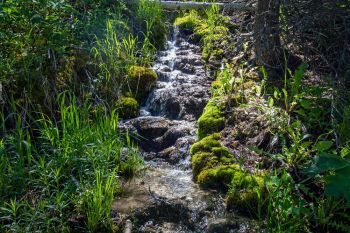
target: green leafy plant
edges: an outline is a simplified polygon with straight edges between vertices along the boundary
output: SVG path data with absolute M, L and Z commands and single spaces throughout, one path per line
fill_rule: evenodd
M 326 153 L 326 151 L 322 151 L 319 155 L 315 157 L 311 166 L 305 170 L 312 177 L 319 175 L 324 175 L 325 189 L 325 195 L 330 197 L 343 198 L 349 202 L 350 200 L 350 189 L 348 185 L 349 181 L 348 175 L 350 171 L 350 162 L 348 159 L 344 159 L 339 156 L 332 154 Z

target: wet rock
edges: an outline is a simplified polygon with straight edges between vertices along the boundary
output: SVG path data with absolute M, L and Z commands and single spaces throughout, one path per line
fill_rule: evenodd
M 178 119 L 181 109 L 180 101 L 176 98 L 170 98 L 166 100 L 165 107 L 166 111 L 165 112 L 166 116 L 170 118 L 171 119 Z
M 153 226 L 153 230 L 155 225 L 161 225 L 164 223 L 175 223 L 185 226 L 191 230 L 194 230 L 194 221 L 191 216 L 191 212 L 183 201 L 179 200 L 169 200 L 155 199 L 155 202 L 149 205 L 145 208 L 139 209 L 135 211 L 132 216 L 135 220 L 136 218 L 141 230 L 146 226 L 150 227 Z
M 222 219 L 218 219 L 214 221 L 209 223 L 207 228 L 206 233 L 225 233 L 232 232 L 232 230 L 237 229 L 238 229 L 237 223 L 224 218 Z
M 141 117 L 134 120 L 133 124 L 136 129 L 139 134 L 139 135 L 147 139 L 151 139 L 156 138 L 161 136 L 168 130 L 169 124 L 170 122 L 166 119 L 162 117 Z
M 177 60 L 179 61 L 175 61 L 175 68 L 185 73 L 190 74 L 194 74 L 195 72 L 195 68 L 192 64 L 186 63 L 181 60 Z
M 169 81 L 170 72 L 162 71 L 157 71 L 158 76 L 160 81 Z
M 173 156 L 171 156 L 176 150 L 177 149 L 173 146 L 172 146 L 170 147 L 169 147 L 160 152 L 159 153 L 159 157 L 165 160 L 165 161 L 169 161 L 173 160 L 170 158 Z
M 206 104 L 208 99 L 207 98 L 203 99 L 199 98 L 195 98 L 191 97 L 193 98 L 188 98 L 184 103 L 185 111 L 187 112 L 184 114 L 188 114 L 192 115 L 197 119 L 201 116 L 203 109 L 204 108 Z

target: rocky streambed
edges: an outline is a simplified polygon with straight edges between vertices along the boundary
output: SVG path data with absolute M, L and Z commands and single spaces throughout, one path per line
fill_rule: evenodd
M 124 194 L 116 200 L 113 206 L 113 211 L 117 214 L 116 219 L 122 226 L 127 220 L 131 220 L 133 232 L 249 232 L 248 221 L 232 213 L 227 213 L 223 198 L 220 193 L 200 189 L 192 180 L 191 164 L 189 151 L 190 147 L 196 140 L 196 121 L 201 114 L 210 96 L 210 85 L 212 81 L 206 70 L 201 58 L 201 50 L 199 46 L 191 42 L 190 36 L 179 32 L 175 28 L 167 44 L 166 50 L 159 53 L 156 63 L 153 68 L 158 73 L 158 82 L 141 109 L 139 117 L 121 123 L 121 129 L 126 129 L 133 135 L 137 136 L 142 155 L 146 162 L 146 167 L 141 175 L 123 184 Z

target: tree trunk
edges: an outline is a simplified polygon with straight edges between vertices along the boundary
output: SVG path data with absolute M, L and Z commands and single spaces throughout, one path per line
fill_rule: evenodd
M 260 65 L 264 65 L 267 70 L 273 70 L 280 69 L 283 63 L 283 54 L 279 34 L 279 24 L 280 0 L 258 0 L 254 29 L 255 46 L 255 50 L 258 62 Z

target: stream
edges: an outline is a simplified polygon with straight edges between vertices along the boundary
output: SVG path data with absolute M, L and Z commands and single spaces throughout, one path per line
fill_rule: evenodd
M 175 28 L 168 39 L 166 50 L 158 53 L 157 60 L 153 68 L 158 73 L 158 82 L 140 111 L 140 116 L 121 123 L 123 129 L 127 127 L 128 131 L 140 136 L 139 145 L 145 160 L 146 167 L 142 174 L 123 184 L 124 194 L 115 201 L 112 208 L 117 215 L 118 220 L 123 226 L 128 218 L 132 223 L 134 232 L 249 232 L 249 221 L 232 213 L 227 213 L 223 195 L 217 192 L 200 189 L 192 180 L 192 175 L 189 148 L 196 140 L 196 122 L 210 97 L 210 85 L 212 81 L 206 71 L 201 58 L 201 50 L 199 46 L 191 42 L 190 36 L 180 32 Z

